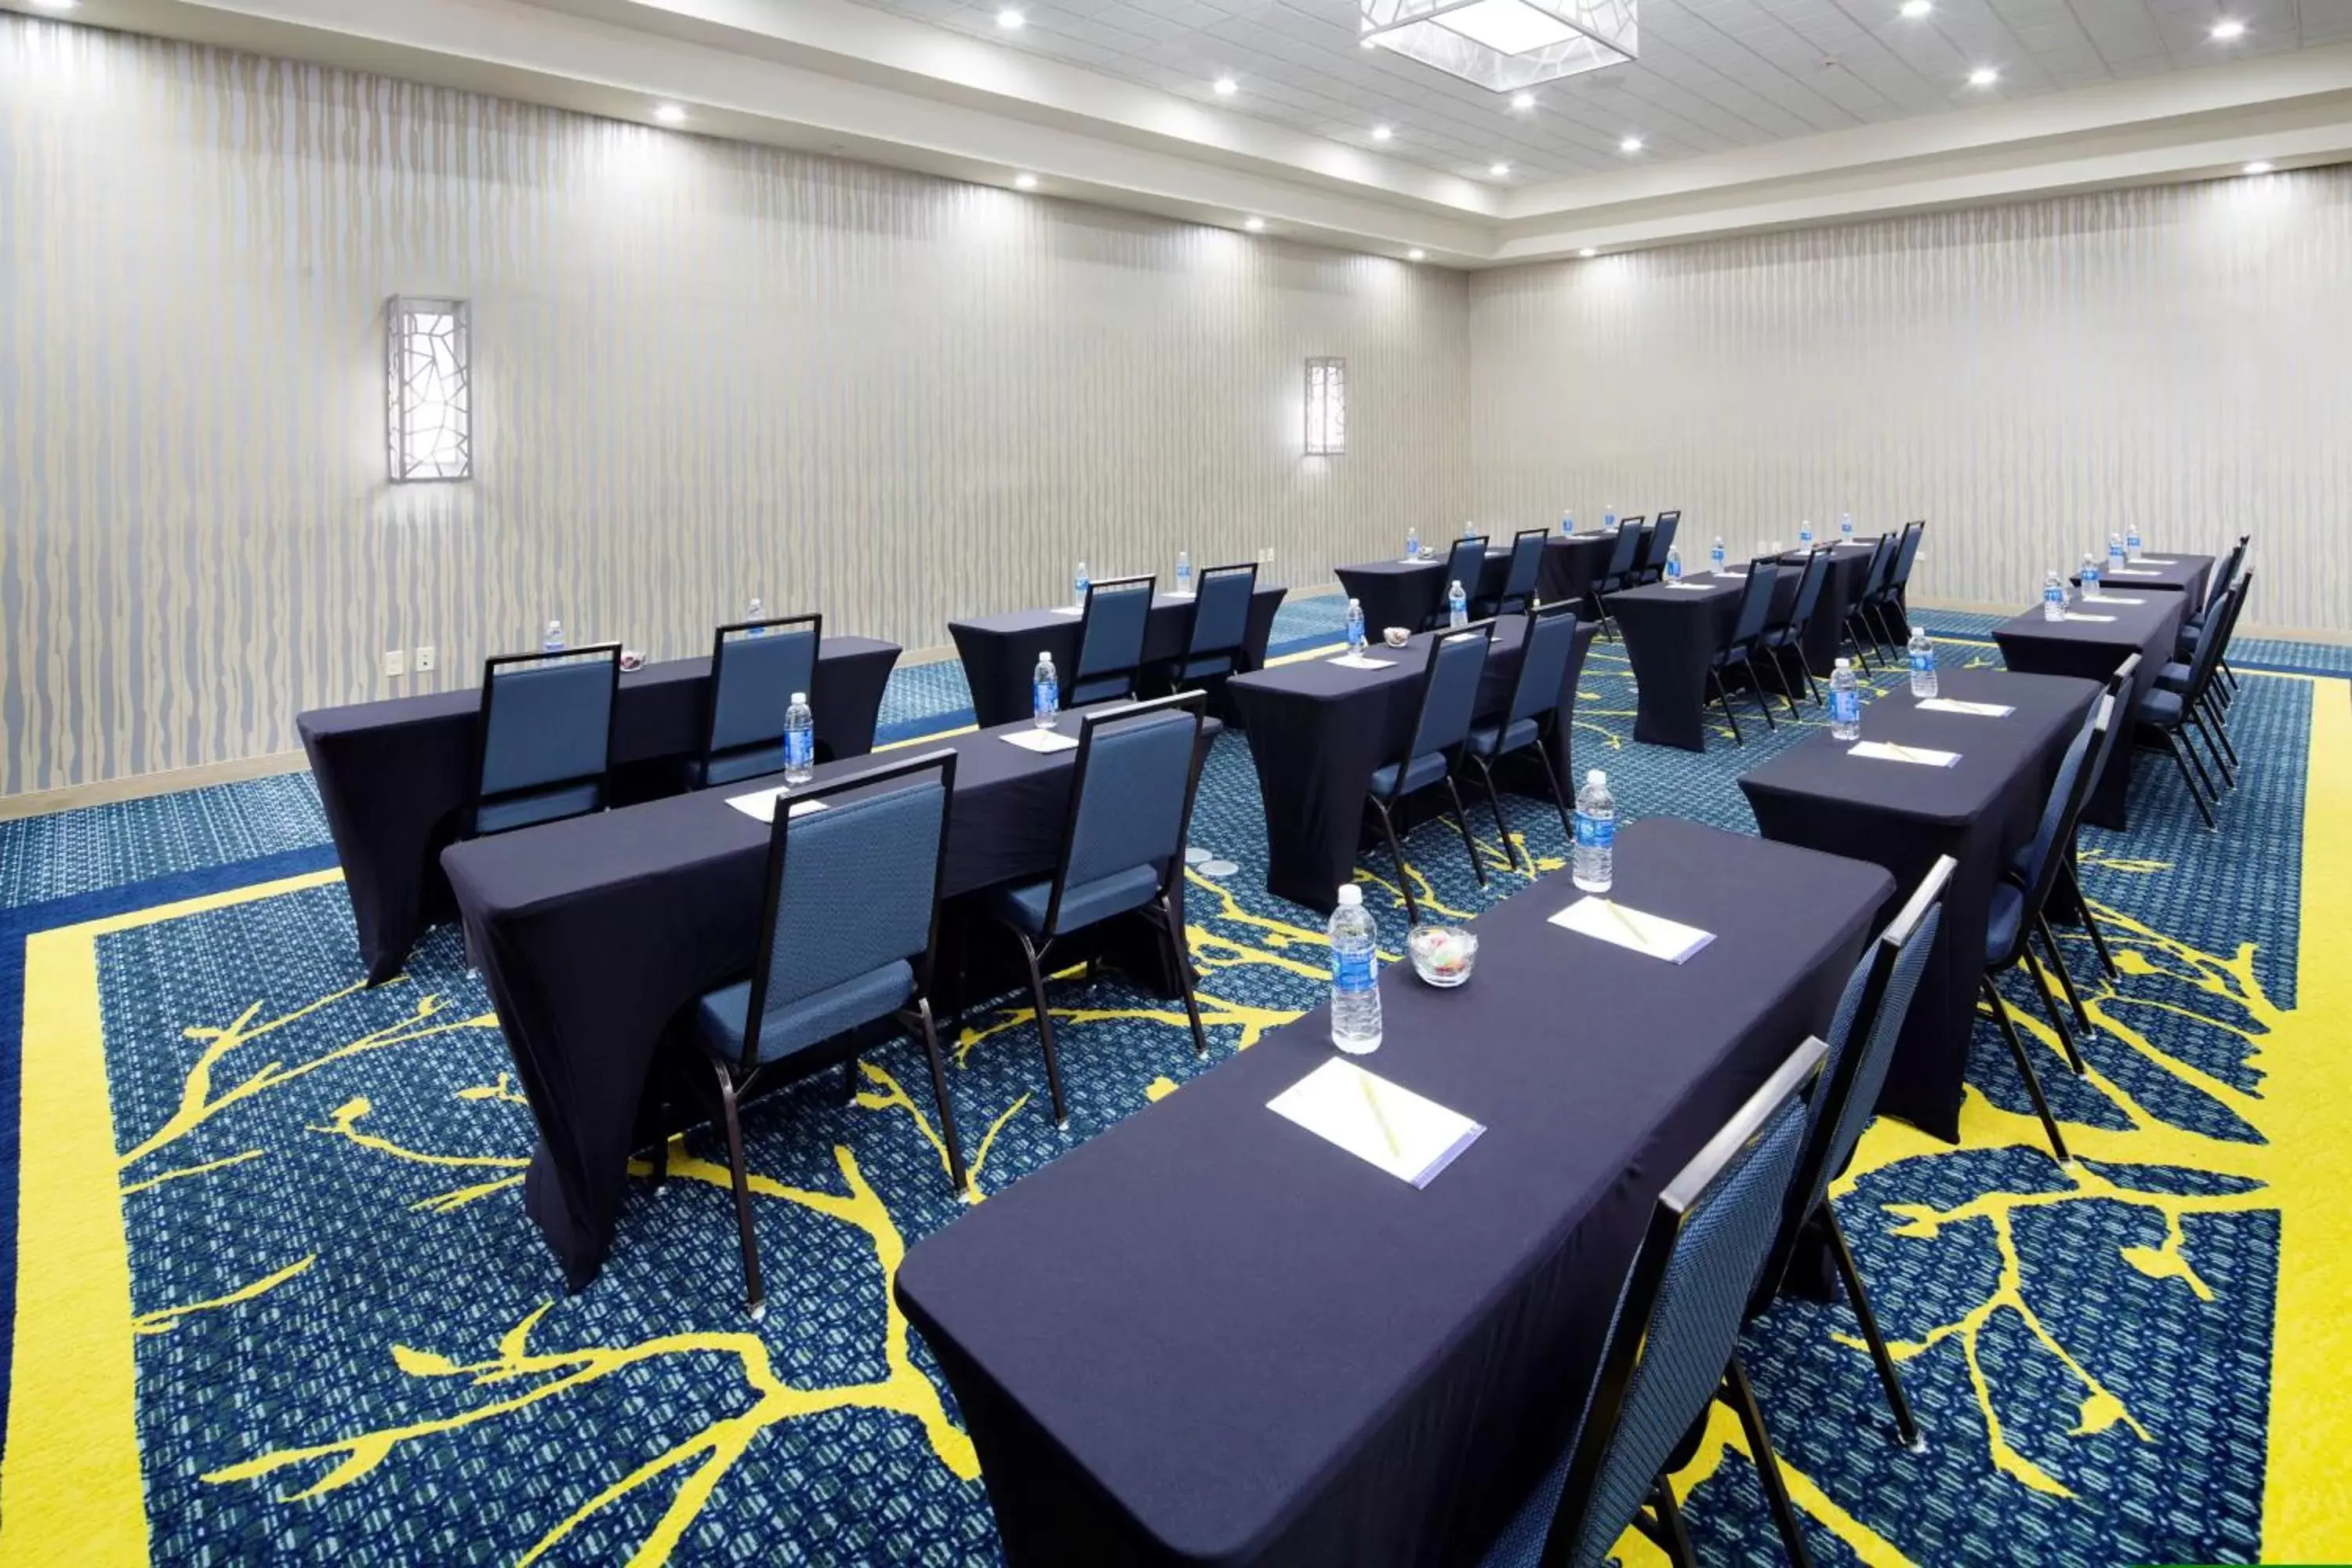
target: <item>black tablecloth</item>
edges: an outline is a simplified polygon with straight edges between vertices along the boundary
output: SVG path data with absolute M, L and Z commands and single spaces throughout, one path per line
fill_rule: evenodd
M 1383 670 L 1340 668 L 1326 659 L 1298 661 L 1235 679 L 1230 692 L 1246 727 L 1265 813 L 1268 845 L 1267 888 L 1277 895 L 1328 913 L 1335 905 L 1337 887 L 1352 879 L 1371 773 L 1402 755 L 1418 716 L 1429 642 L 1439 634 L 1418 634 L 1402 650 L 1373 645 L 1367 654 L 1393 662 Z M 1498 621 L 1480 688 L 1478 711 L 1483 719 L 1506 710 L 1516 682 L 1526 617 L 1513 615 Z M 1578 679 L 1595 626 L 1580 622 L 1562 684 L 1563 711 L 1549 745 L 1564 790 L 1577 788 L 1570 756 L 1570 724 Z
M 1600 533 L 1565 535 L 1555 533 L 1548 539 L 1539 578 L 1539 596 L 1545 605 L 1570 602 L 1577 605 L 1580 616 L 1590 618 L 1593 614 L 1590 589 L 1606 569 L 1616 541 L 1613 535 Z
M 1874 544 L 1834 545 L 1816 608 L 1801 641 L 1809 668 L 1817 676 L 1825 679 L 1831 675 L 1842 644 L 1844 624 L 1867 579 Z M 1888 616 L 1890 632 L 1899 639 L 1908 640 L 1908 629 L 1897 616 Z M 1801 551 L 1782 557 L 1784 563 L 1799 567 L 1799 586 L 1805 558 Z
M 2127 565 L 2123 574 L 2114 576 L 2108 591 L 2128 596 L 2139 590 L 2158 590 L 2183 594 L 2191 611 L 2203 607 L 2210 574 L 2216 560 L 2210 555 L 2154 552 L 2155 560 Z M 2079 577 L 2069 578 L 2079 586 Z M 2102 559 L 2103 575 L 2106 569 Z
M 455 836 L 477 763 L 480 689 L 476 689 L 312 710 L 297 721 L 340 859 L 371 984 L 396 975 L 420 932 L 452 909 L 437 855 Z M 625 796 L 667 793 L 684 783 L 674 769 L 644 767 L 698 755 L 706 734 L 709 658 L 663 661 L 619 677 L 611 756 Z M 856 757 L 871 751 L 881 697 L 900 651 L 898 645 L 863 637 L 826 637 L 822 643 L 810 696 L 820 757 Z
M 1019 721 L 1033 715 L 1032 679 L 1041 652 L 1052 653 L 1065 696 L 1072 689 L 1079 650 L 1081 617 L 1055 609 L 1034 609 L 950 622 L 949 628 L 957 647 L 973 701 L 976 723 L 983 728 Z M 1150 696 L 1167 689 L 1150 667 L 1174 660 L 1183 653 L 1192 630 L 1194 600 L 1163 594 L 1155 597 L 1148 621 L 1139 695 Z M 1255 589 L 1238 668 L 1248 670 L 1262 667 L 1275 616 L 1286 590 L 1262 584 Z
M 1453 542 L 1445 541 L 1432 546 L 1435 553 L 1425 562 L 1409 563 L 1401 558 L 1338 567 L 1335 572 L 1344 594 L 1359 602 L 1365 616 L 1368 637 L 1377 642 L 1388 626 L 1402 626 L 1417 633 L 1442 607 L 1446 588 L 1446 553 Z M 1508 549 L 1489 544 L 1476 584 L 1464 584 L 1466 597 L 1473 602 L 1498 595 L 1507 574 Z
M 1569 1436 L 1628 1262 L 1656 1192 L 1807 1033 L 1822 1029 L 1891 883 L 1878 868 L 1661 817 L 1620 831 L 1615 898 L 1721 934 L 1680 968 L 1546 923 L 1580 896 L 1559 872 L 1480 917 L 1478 970 L 1466 987 L 1438 992 L 1395 967 L 1381 975 L 1386 1038 L 1364 1067 L 1479 1121 L 1488 1130 L 1427 1187 L 1417 1191 L 1265 1109 L 1330 1055 L 1327 1010 L 1318 1008 L 914 1246 L 897 1276 L 896 1293 L 943 1366 L 973 1442 L 1011 1563 L 1389 1564 L 1473 1562 Z
M 1608 595 L 1607 605 L 1621 632 L 1638 687 L 1635 740 L 1693 751 L 1705 751 L 1709 666 L 1714 654 L 1728 643 L 1736 626 L 1745 579 L 1707 574 L 1688 576 L 1681 588 L 1660 584 Z M 1775 584 L 1772 616 L 1780 619 L 1793 607 L 1801 574 L 1782 571 Z M 1768 657 L 1755 669 L 1768 689 L 1777 690 L 1780 683 Z
M 2095 684 L 2077 679 L 1975 670 L 1943 671 L 1938 684 L 1942 697 L 2012 705 L 2017 711 L 2001 719 L 1921 712 L 1907 693 L 1874 701 L 1864 710 L 1864 738 L 1957 752 L 1960 760 L 1950 768 L 1850 757 L 1847 745 L 1822 731 L 1748 773 L 1739 781 L 1764 835 L 1775 840 L 1871 860 L 1895 875 L 1897 899 L 1907 898 L 1940 854 L 1958 861 L 1935 952 L 1915 999 L 1878 1109 L 1946 1139 L 1956 1139 L 1992 889 L 2016 850 L 2031 837 L 2063 754 L 2098 694 Z
M 442 858 L 541 1134 L 526 1177 L 525 1202 L 577 1289 L 593 1279 L 609 1247 L 630 1152 L 658 1131 L 641 1117 L 641 1100 L 667 1024 L 704 993 L 751 972 L 757 943 L 770 826 L 729 805 L 728 798 L 782 783 L 773 776 L 454 846 Z M 944 893 L 951 899 L 1005 882 L 1050 875 L 1059 853 L 1075 751 L 1040 754 L 1004 742 L 1003 733 L 1030 727 L 1022 723 L 942 741 L 960 753 L 950 817 Z M 851 762 L 819 766 L 820 783 L 874 764 Z M 1079 715 L 1065 711 L 1057 728 L 1075 737 Z
M 2104 681 L 2135 651 L 2142 657 L 2128 700 L 2118 703 L 2119 739 L 2085 805 L 2083 820 L 2120 832 L 2127 826 L 2127 791 L 2134 758 L 2130 730 L 2140 704 L 2172 653 L 2189 599 L 2177 592 L 2132 593 L 2118 587 L 2117 595 L 2145 600 L 2142 604 L 2077 603 L 2069 612 L 2114 616 L 2111 622 L 2047 621 L 2039 606 L 1994 628 L 1993 635 L 2009 669 L 2021 673 L 2070 676 Z

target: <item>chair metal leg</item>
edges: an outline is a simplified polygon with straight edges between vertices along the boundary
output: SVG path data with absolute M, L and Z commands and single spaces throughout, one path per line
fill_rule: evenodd
M 1782 658 L 1781 648 L 1775 647 L 1768 649 L 1782 689 L 1780 693 L 1793 718 L 1801 718 L 1801 710 L 1798 707 L 1790 689 L 1795 683 L 1790 681 L 1787 666 Z M 1802 664 L 1801 658 L 1799 662 L 1801 669 Z
M 2199 791 L 2190 776 L 2189 767 L 2180 749 L 2168 731 L 2158 730 L 2155 732 L 2161 738 L 2165 748 L 2170 755 L 2209 831 L 2216 830 L 2216 824 L 2204 795 Z
M 1735 742 L 1744 746 L 1744 737 L 1741 732 L 1735 714 L 1732 710 L 1727 689 L 1723 680 L 1720 667 L 1710 668 L 1709 676 L 1715 686 L 1717 699 L 1721 704 L 1726 717 L 1734 731 Z
M 1485 757 L 1473 758 L 1478 766 L 1501 841 L 1506 852 L 1507 866 L 1516 870 L 1518 863 L 1517 849 L 1513 842 L 1495 780 L 1493 767 Z M 1528 874 L 1533 877 L 1532 852 L 1528 856 Z
M 1833 1205 L 1825 1198 L 1821 1206 L 1832 1245 L 1832 1259 L 1842 1278 L 1848 1300 L 1858 1320 L 1893 1415 L 1901 1445 L 1916 1453 L 1926 1447 L 1900 1382 L 1897 1369 L 1876 1320 L 1848 1242 L 1836 1217 Z
M 2205 724 L 2200 714 L 2192 709 L 2187 712 L 2186 721 L 2204 747 L 2218 773 L 2227 786 L 2233 789 L 2236 782 L 2234 774 L 2222 757 L 2211 732 Z
M 746 1310 L 754 1321 L 764 1317 L 764 1292 L 752 1221 L 747 1168 L 734 1080 L 723 1064 L 712 1062 L 718 1082 L 730 1160 L 730 1172 L 747 1292 Z
M 2035 998 L 2058 1037 L 2064 1053 L 2077 1075 L 2084 1070 L 2071 1032 L 2061 1015 L 2053 994 L 2038 955 L 2033 952 L 2029 931 L 2021 939 L 2020 963 L 2032 982 Z
M 2011 1019 L 2006 1005 L 1990 973 L 1979 977 L 1983 993 L 1987 996 L 2053 1148 L 2053 1155 L 2062 1165 L 2071 1163 L 2072 1156 L 2068 1153 L 2060 1129 L 2049 1107 L 2035 1069 Z
M 1387 805 L 1376 796 L 1369 797 L 1379 815 L 1382 832 L 1390 852 L 1397 868 L 1398 885 L 1405 901 L 1409 925 L 1418 925 L 1417 902 L 1413 897 L 1410 874 Z
M 2119 972 L 2100 931 L 2097 921 L 2083 893 L 2070 854 L 2061 869 L 2065 889 L 2081 912 L 2084 925 L 2090 937 L 2105 974 L 2111 982 L 2119 976 Z
M 2192 770 L 2202 785 L 2205 795 L 2214 804 L 2220 804 L 2221 794 L 2207 773 L 2200 753 L 2189 742 L 2184 728 L 2176 728 L 2168 732 L 2170 740 L 2180 754 L 2186 757 Z
M 1206 1059 L 1209 1051 L 1194 994 L 1195 976 L 1186 950 L 1182 928 L 1177 919 L 1171 902 L 1163 895 L 1158 903 L 1162 927 L 1170 944 L 1171 957 L 1181 991 L 1197 1058 Z
M 1748 658 L 1742 662 L 1759 710 L 1767 722 L 1768 731 L 1778 729 L 1769 706 L 1769 696 L 1764 688 L 1759 672 L 1753 660 L 1754 650 L 1751 647 Z
M 1474 837 L 1467 826 L 1466 813 L 1454 779 L 1450 773 L 1444 779 L 1453 807 L 1453 815 L 1478 883 L 1483 887 L 1487 880 Z
M 2202 705 L 2204 716 L 2210 721 L 2206 726 L 2210 739 L 2219 744 L 2231 764 L 2242 769 L 2242 762 L 2227 733 L 2224 713 L 2210 691 Z
M 929 998 L 919 995 L 912 1014 L 926 1057 L 949 1165 L 952 1190 L 958 1196 L 966 1196 L 971 1184 L 961 1151 Z
M 1804 1541 L 1801 1521 L 1791 1503 L 1753 1388 L 1736 1352 L 1727 1365 L 1725 1380 L 1734 1408 L 1746 1432 L 1754 1462 L 1786 1552 L 1794 1568 L 1811 1568 L 1811 1561 Z
M 2035 921 L 2051 968 L 2058 978 L 2078 1026 L 2087 1031 L 2093 1027 L 2053 932 L 2043 915 L 2037 912 Z
M 1549 747 L 1539 740 L 1534 749 L 1537 753 L 1559 816 L 1564 836 L 1572 849 L 1574 834 L 1569 802 L 1552 762 Z M 1532 871 L 1532 860 L 1530 855 L 1530 868 Z
M 1046 1001 L 1040 948 L 1033 945 L 1025 932 L 1014 931 L 1026 963 L 1035 1016 L 1048 1079 L 1050 1094 L 1056 1127 L 1067 1129 L 1068 1114 L 1062 1087 L 1051 1019 Z
M 1660 1476 L 1653 1488 L 1652 1505 L 1657 1516 L 1661 1545 L 1674 1568 L 1697 1568 L 1697 1559 L 1668 1478 Z

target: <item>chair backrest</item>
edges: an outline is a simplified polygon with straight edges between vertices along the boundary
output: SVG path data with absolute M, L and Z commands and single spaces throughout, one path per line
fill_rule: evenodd
M 1638 553 L 1643 546 L 1644 535 L 1642 518 L 1628 518 L 1622 521 L 1603 577 L 1604 581 L 1619 579 L 1633 570 Z
M 1083 614 L 1078 664 L 1072 681 L 1072 702 L 1093 700 L 1081 695 L 1085 683 L 1108 677 L 1129 676 L 1126 689 L 1131 689 L 1131 675 L 1141 662 L 1156 578 L 1148 575 L 1091 583 Z
M 1191 654 L 1237 652 L 1244 644 L 1255 586 L 1255 563 L 1242 563 L 1208 568 L 1200 577 L 1187 648 Z
M 1505 599 L 1524 600 L 1534 595 L 1538 585 L 1548 531 L 1542 529 L 1518 531 L 1515 533 L 1501 596 Z
M 1049 936 L 1058 931 L 1058 912 L 1066 889 L 1148 865 L 1159 873 L 1163 892 L 1180 867 L 1196 786 L 1205 696 L 1197 690 L 1089 713 L 1084 718 L 1072 777 L 1070 805 L 1043 931 Z
M 2189 705 L 2201 701 L 2224 654 L 2254 574 L 2248 572 L 2237 580 L 2218 612 L 2209 617 L 2193 658 L 2189 685 L 2183 700 Z
M 1486 559 L 1487 536 L 1478 535 L 1458 540 L 1450 547 L 1444 577 L 1438 585 L 1438 608 L 1441 613 L 1445 609 L 1451 584 L 1457 582 L 1462 585 L 1466 603 L 1478 597 L 1478 587 Z
M 792 694 L 811 692 L 822 631 L 821 613 L 721 626 L 715 634 L 702 759 L 706 768 L 715 756 L 754 746 L 779 747 Z
M 2242 535 L 2238 538 L 2221 570 L 2212 576 L 2207 599 L 2198 613 L 2200 616 L 2209 615 L 2222 603 L 2223 597 L 2233 583 L 2250 543 L 2251 535 Z
M 1801 627 L 1809 624 L 1815 609 L 1832 563 L 1831 551 L 1825 547 L 1811 551 L 1802 569 L 1803 575 L 1787 624 L 1794 627 Z
M 2097 776 L 2088 764 L 2094 753 L 2104 754 L 2118 707 L 2116 696 L 2103 692 L 2069 745 L 2052 784 L 2037 829 L 2028 846 L 2024 864 L 2025 921 L 2020 922 L 2020 942 L 2026 923 L 2043 908 L 2063 861 L 2063 847 L 2072 842 L 2076 821 Z M 2005 955 L 1988 954 L 1989 960 L 1997 960 Z
M 1765 629 L 1776 589 L 1780 570 L 1769 558 L 1759 557 L 1750 562 L 1737 616 L 1732 642 L 1735 647 L 1751 642 Z
M 1678 509 L 1658 512 L 1649 538 L 1649 542 L 1643 554 L 1642 568 L 1644 572 L 1662 571 L 1677 533 L 1680 515 Z
M 1899 552 L 1899 542 L 1895 534 L 1882 534 L 1875 542 L 1873 555 L 1862 592 L 1864 597 L 1874 596 L 1884 592 L 1890 582 Z
M 1571 1447 L 1566 1479 L 1542 1555 L 1547 1563 L 1598 1565 L 1637 1511 L 1679 1441 L 1714 1398 L 1735 1349 L 1750 1290 L 1776 1238 L 1805 1129 L 1804 1092 L 1827 1050 L 1822 1040 L 1808 1037 L 1670 1183 L 1656 1201 L 1618 1300 L 1601 1360 Z
M 1447 749 L 1464 742 L 1474 721 L 1478 690 L 1490 646 L 1494 622 L 1478 621 L 1432 640 L 1425 671 L 1421 707 L 1404 761 Z
M 957 753 L 950 748 L 803 788 L 777 801 L 772 830 L 761 938 L 740 1066 L 747 1072 L 758 1062 L 760 1023 L 767 1014 L 901 960 L 916 963 L 921 985 L 929 988 Z M 824 800 L 825 808 L 794 816 L 791 809 L 809 800 Z
M 586 646 L 557 654 L 520 654 L 492 657 L 485 661 L 476 790 L 476 803 L 524 792 L 593 781 L 601 785 L 607 771 L 622 645 L 613 643 Z
M 1520 644 L 1521 658 L 1506 718 L 1507 724 L 1552 712 L 1561 705 L 1561 695 L 1580 620 L 1575 604 L 1565 603 L 1527 612 Z
M 1907 584 L 1925 527 L 1925 521 L 1915 521 L 1906 524 L 1902 531 L 1897 554 L 1887 585 L 1892 590 L 1899 590 Z

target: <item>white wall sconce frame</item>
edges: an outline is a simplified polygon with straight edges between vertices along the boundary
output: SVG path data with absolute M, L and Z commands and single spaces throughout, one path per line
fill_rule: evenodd
M 1346 361 L 1337 356 L 1308 357 L 1305 363 L 1305 453 L 1312 458 L 1343 455 L 1346 449 Z
M 472 478 L 470 321 L 467 300 L 394 296 L 386 303 L 387 474 L 392 483 L 461 480 Z

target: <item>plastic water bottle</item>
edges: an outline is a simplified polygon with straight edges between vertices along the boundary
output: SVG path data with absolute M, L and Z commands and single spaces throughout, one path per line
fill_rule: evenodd
M 2066 614 L 2066 591 L 2059 574 L 2053 571 L 2046 574 L 2042 606 L 2045 621 L 2063 621 Z
M 1082 559 L 1077 562 L 1074 574 L 1074 604 L 1082 609 L 1085 605 L 1090 585 L 1090 578 L 1087 563 Z
M 1058 712 L 1058 678 L 1049 651 L 1042 653 L 1033 674 L 1033 716 L 1035 726 L 1041 730 L 1054 727 Z
M 1810 549 L 1813 542 L 1813 532 L 1810 520 L 1801 521 L 1799 540 L 1800 550 Z
M 1351 882 L 1339 887 L 1337 905 L 1326 928 L 1332 954 L 1330 1017 L 1332 1042 L 1342 1053 L 1365 1055 L 1378 1048 L 1382 1039 L 1381 1005 L 1377 985 L 1378 966 L 1377 932 L 1371 914 L 1363 908 L 1360 888 Z
M 761 599 L 755 596 L 750 600 L 745 616 L 746 622 L 757 623 L 763 618 L 763 607 Z M 767 635 L 767 629 L 754 625 L 746 636 L 760 637 Z
M 1679 582 L 1684 575 L 1678 545 L 1671 545 L 1664 569 L 1665 579 L 1670 582 Z
M 1421 544 L 1417 527 L 1409 527 L 1406 550 L 1408 559 L 1418 559 L 1421 553 Z
M 1366 646 L 1365 620 L 1360 601 L 1351 597 L 1348 602 L 1346 612 L 1346 637 L 1349 653 L 1352 656 L 1361 657 Z
M 561 622 L 557 619 L 550 619 L 547 624 L 542 641 L 542 653 L 554 654 L 563 652 L 567 646 Z
M 2082 595 L 2086 598 L 2097 597 L 2101 591 L 2101 574 L 2096 559 L 2092 555 L 2085 554 L 2077 572 Z
M 1604 508 L 1603 532 L 1613 534 L 1619 531 L 1619 521 L 1612 505 Z
M 1468 620 L 1466 596 L 1461 583 L 1457 579 L 1450 584 L 1448 595 L 1448 626 L 1458 627 L 1466 625 Z
M 1836 659 L 1830 683 L 1829 703 L 1832 735 L 1840 742 L 1859 740 L 1861 732 L 1861 698 L 1857 680 L 1849 658 Z
M 1851 546 L 1854 542 L 1855 528 L 1851 512 L 1842 512 L 1840 518 L 1840 536 L 1842 543 Z
M 1180 550 L 1176 561 L 1174 575 L 1177 594 L 1188 595 L 1192 593 L 1192 571 L 1188 552 Z
M 1907 646 L 1910 688 L 1913 697 L 1924 700 L 1937 697 L 1940 689 L 1933 644 L 1924 628 L 1914 627 Z
M 1710 554 L 1712 569 L 1719 574 L 1726 566 L 1727 557 L 1724 539 L 1717 535 L 1714 540 Z
M 2128 560 L 2135 563 L 2142 560 L 2142 539 L 2137 525 L 2133 525 L 2128 531 L 2126 542 Z
M 2126 565 L 2127 558 L 2126 545 L 2120 536 L 2111 532 L 2107 545 L 2106 570 L 2108 575 Z
M 1462 537 L 1466 540 L 1475 537 L 1475 526 L 1474 521 L 1465 520 L 1463 528 Z
M 1564 510 L 1561 517 L 1560 531 L 1563 536 L 1572 535 L 1575 531 L 1572 510 Z
M 792 784 L 807 783 L 813 775 L 814 762 L 814 719 L 805 693 L 794 692 L 786 711 L 783 741 L 786 783 Z
M 1606 892 L 1612 888 L 1613 872 L 1613 840 L 1616 828 L 1614 804 L 1602 770 L 1590 770 L 1576 799 L 1574 846 L 1572 855 L 1572 880 L 1578 889 L 1591 892 Z

